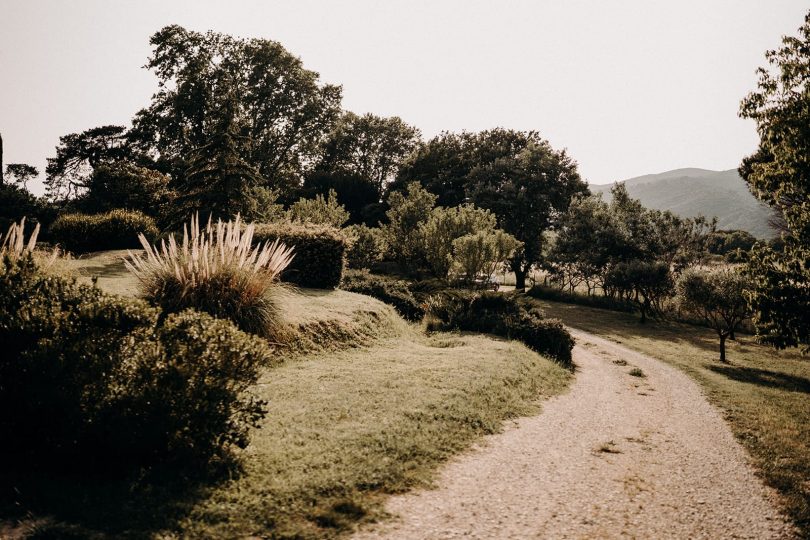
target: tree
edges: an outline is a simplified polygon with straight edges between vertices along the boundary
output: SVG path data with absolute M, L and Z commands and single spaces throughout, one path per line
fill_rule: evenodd
M 646 323 L 648 316 L 660 316 L 663 312 L 663 301 L 671 296 L 673 292 L 673 277 L 669 266 L 665 263 L 659 261 L 649 262 L 635 259 L 630 261 L 618 263 L 610 268 L 605 277 L 605 287 L 617 291 L 620 297 L 633 303 L 639 311 L 641 316 L 640 323 Z
M 378 201 L 382 199 L 388 184 L 393 180 L 404 160 L 415 149 L 421 138 L 419 130 L 405 123 L 398 117 L 383 118 L 369 113 L 362 116 L 347 111 L 324 141 L 321 160 L 316 170 L 356 175 L 370 183 L 376 189 Z
M 750 309 L 744 294 L 750 282 L 741 274 L 731 270 L 710 271 L 693 269 L 683 273 L 677 285 L 677 290 L 681 307 L 703 318 L 709 326 L 717 332 L 720 342 L 720 362 L 726 362 L 725 342 L 730 336 L 733 340 L 734 333 L 739 324 L 750 315 Z
M 476 277 L 483 275 L 489 277 L 496 272 L 499 266 L 513 256 L 514 251 L 520 248 L 521 243 L 512 236 L 501 230 L 487 230 L 468 234 L 455 239 L 452 243 L 452 265 L 466 283 L 474 283 Z
M 13 182 L 23 189 L 27 189 L 27 182 L 39 175 L 39 171 L 36 167 L 26 164 L 8 164 L 6 168 L 6 176 L 10 178 L 12 182 Z
M 93 172 L 87 182 L 87 193 L 78 201 L 82 210 L 89 213 L 101 213 L 118 208 L 139 211 L 158 219 L 162 218 L 167 214 L 176 194 L 170 189 L 168 176 L 157 171 L 124 162 L 118 163 L 101 164 Z
M 337 202 L 337 197 L 334 190 L 330 190 L 327 198 L 319 194 L 313 199 L 300 199 L 289 208 L 288 215 L 289 221 L 302 223 L 325 224 L 338 228 L 342 227 L 349 218 L 349 214 L 344 207 Z
M 546 140 L 532 141 L 516 155 L 498 158 L 483 166 L 476 167 L 470 174 L 468 189 L 474 204 L 492 211 L 498 218 L 498 226 L 522 242 L 522 247 L 516 251 L 510 262 L 510 267 L 516 277 L 516 290 L 525 289 L 526 275 L 542 258 L 544 233 L 554 227 L 560 215 L 567 210 L 571 200 L 576 196 L 587 192 L 587 184 L 580 179 L 575 162 L 564 152 L 554 151 Z
M 337 200 L 349 213 L 349 223 L 354 224 L 364 223 L 370 226 L 378 226 L 379 217 L 376 213 L 376 208 L 381 206 L 381 200 L 376 188 L 372 183 L 357 174 L 339 171 L 335 172 L 320 171 L 316 170 L 305 178 L 302 190 L 303 197 L 311 198 L 319 194 L 326 195 L 333 190 L 336 194 Z
M 772 69 L 759 68 L 758 89 L 742 99 L 739 116 L 755 120 L 760 141 L 757 151 L 742 161 L 739 171 L 754 195 L 776 209 L 784 220 L 785 226 L 783 251 L 777 252 L 764 245 L 756 245 L 750 254 L 746 272 L 754 282 L 747 296 L 754 310 L 754 320 L 760 340 L 777 347 L 802 346 L 804 352 L 810 351 L 810 264 L 810 186 L 810 11 L 796 37 L 783 37 L 781 48 L 766 52 L 766 58 Z
M 473 205 L 467 204 L 456 207 L 437 207 L 432 210 L 427 220 L 420 225 L 421 245 L 424 260 L 433 275 L 438 278 L 443 279 L 447 278 L 453 264 L 453 246 L 456 239 L 466 235 L 482 232 L 491 232 L 497 227 L 497 217 L 487 210 L 477 208 Z
M 395 192 L 390 194 L 388 201 L 390 207 L 386 214 L 389 222 L 382 229 L 388 246 L 389 252 L 400 264 L 405 269 L 413 271 L 423 264 L 421 241 L 422 237 L 420 233 L 422 223 L 426 222 L 436 201 L 437 196 L 422 188 L 418 183 L 414 182 L 407 186 L 407 193 Z
M 373 264 L 382 260 L 385 252 L 385 241 L 381 229 L 369 227 L 363 224 L 349 226 L 345 229 L 349 242 L 349 247 L 346 254 L 347 266 L 354 269 L 369 269 Z
M 138 148 L 156 159 L 160 169 L 170 173 L 173 179 L 181 179 L 190 168 L 187 159 L 198 149 L 208 144 L 213 135 L 210 129 L 223 125 L 224 101 L 234 99 L 237 109 L 233 114 L 239 121 L 238 134 L 246 143 L 238 149 L 240 159 L 254 165 L 263 181 L 262 187 L 276 189 L 285 198 L 300 185 L 302 177 L 315 163 L 323 139 L 337 120 L 340 111 L 341 87 L 320 84 L 318 74 L 304 68 L 301 61 L 277 42 L 260 39 L 239 39 L 215 32 L 199 33 L 171 24 L 151 36 L 153 52 L 146 66 L 158 76 L 158 89 L 148 106 L 137 113 L 133 122 L 132 138 Z
M 47 160 L 45 181 L 48 197 L 53 200 L 63 200 L 73 198 L 86 192 L 89 179 L 94 169 L 100 164 L 134 160 L 134 154 L 124 126 L 109 125 L 87 130 L 81 133 L 75 133 L 62 136 L 54 157 Z

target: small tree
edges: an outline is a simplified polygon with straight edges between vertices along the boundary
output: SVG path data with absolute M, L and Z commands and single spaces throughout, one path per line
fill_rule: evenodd
M 720 362 L 726 362 L 725 344 L 726 338 L 733 337 L 736 327 L 751 314 L 744 293 L 749 287 L 749 283 L 745 277 L 737 272 L 729 270 L 714 271 L 690 270 L 683 274 L 677 285 L 679 300 L 681 307 L 705 319 L 708 325 L 717 332 L 720 340 Z
M 320 194 L 313 199 L 309 199 L 301 198 L 291 206 L 288 212 L 288 217 L 291 222 L 322 224 L 329 225 L 339 228 L 347 222 L 350 216 L 344 206 L 338 203 L 336 190 L 330 189 L 326 198 Z
M 448 208 L 442 207 L 434 208 L 427 221 L 422 224 L 420 228 L 425 261 L 435 277 L 443 279 L 447 278 L 453 263 L 453 243 L 456 239 L 466 235 L 481 232 L 489 232 L 495 229 L 497 222 L 496 216 L 488 210 L 478 208 L 471 204 L 466 204 L 461 206 Z
M 605 287 L 617 291 L 620 297 L 633 302 L 641 313 L 641 323 L 645 323 L 650 315 L 660 316 L 663 311 L 663 301 L 672 295 L 673 289 L 672 274 L 668 265 L 660 262 L 648 262 L 640 260 L 630 260 L 632 261 L 618 263 L 610 269 L 605 278 Z
M 6 168 L 6 174 L 10 179 L 20 187 L 27 190 L 27 182 L 39 175 L 39 171 L 36 167 L 26 164 L 8 164 Z
M 472 283 L 478 275 L 491 276 L 501 264 L 507 261 L 523 244 L 510 235 L 501 230 L 481 231 L 458 238 L 453 241 L 453 266 L 465 282 Z
M 385 251 L 385 241 L 383 237 L 382 232 L 379 228 L 372 228 L 360 223 L 359 225 L 348 226 L 345 230 L 349 239 L 350 245 L 346 255 L 347 264 L 349 268 L 358 269 L 368 269 L 375 263 L 381 260 Z
M 388 201 L 390 208 L 386 213 L 389 221 L 383 228 L 384 235 L 388 244 L 390 254 L 406 269 L 413 270 L 422 263 L 420 256 L 422 252 L 420 226 L 427 220 L 431 210 L 435 204 L 437 197 L 423 188 L 418 183 L 414 182 L 407 186 L 407 193 L 396 192 L 390 194 Z

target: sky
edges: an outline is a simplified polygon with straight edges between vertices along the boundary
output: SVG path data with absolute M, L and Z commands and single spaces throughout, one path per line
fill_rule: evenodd
M 557 149 L 566 148 L 587 181 L 598 184 L 684 167 L 724 170 L 737 167 L 742 157 L 757 148 L 754 122 L 737 118 L 740 99 L 756 87 L 756 68 L 765 64 L 763 52 L 779 46 L 782 35 L 794 35 L 809 7 L 806 0 L 498 0 L 289 0 L 188 0 L 0 0 L 0 131 L 4 140 L 4 163 L 29 163 L 43 170 L 61 135 L 109 124 L 128 124 L 135 112 L 147 105 L 158 84 L 153 74 L 143 68 L 150 53 L 149 36 L 168 24 L 278 41 L 327 82 L 343 85 L 343 108 L 356 112 L 401 117 L 429 138 L 443 131 L 476 131 L 496 127 L 537 131 Z M 38 194 L 44 191 L 40 180 L 29 187 Z

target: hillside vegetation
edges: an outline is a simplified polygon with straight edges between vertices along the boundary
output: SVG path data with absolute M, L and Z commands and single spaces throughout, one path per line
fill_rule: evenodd
M 640 200 L 643 205 L 650 208 L 671 211 L 683 217 L 694 217 L 702 215 L 708 218 L 718 217 L 718 229 L 739 229 L 747 231 L 759 238 L 769 239 L 775 236 L 775 232 L 768 222 L 772 214 L 771 210 L 752 195 L 744 181 L 735 169 L 723 171 L 715 171 L 693 168 L 685 168 L 662 173 L 641 176 L 623 181 L 630 195 Z M 605 200 L 610 200 L 612 184 L 590 186 L 592 193 L 602 193 Z

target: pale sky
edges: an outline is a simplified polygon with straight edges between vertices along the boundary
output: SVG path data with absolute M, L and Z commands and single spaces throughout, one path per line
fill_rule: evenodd
M 764 50 L 779 46 L 781 35 L 794 35 L 809 7 L 806 0 L 542 0 L 528 1 L 414 0 L 277 1 L 129 0 L 0 0 L 0 128 L 5 144 L 5 163 L 25 162 L 43 169 L 61 135 L 107 124 L 126 124 L 157 88 L 155 77 L 143 67 L 149 54 L 148 37 L 167 24 L 279 41 L 325 81 L 343 85 L 343 107 L 354 112 L 398 116 L 421 129 L 426 139 L 442 131 L 479 130 L 496 127 L 538 131 L 557 148 L 566 148 L 578 162 L 584 179 L 597 184 L 683 167 L 730 169 L 757 146 L 754 123 L 736 118 L 740 99 L 756 86 L 755 68 L 764 64 Z

